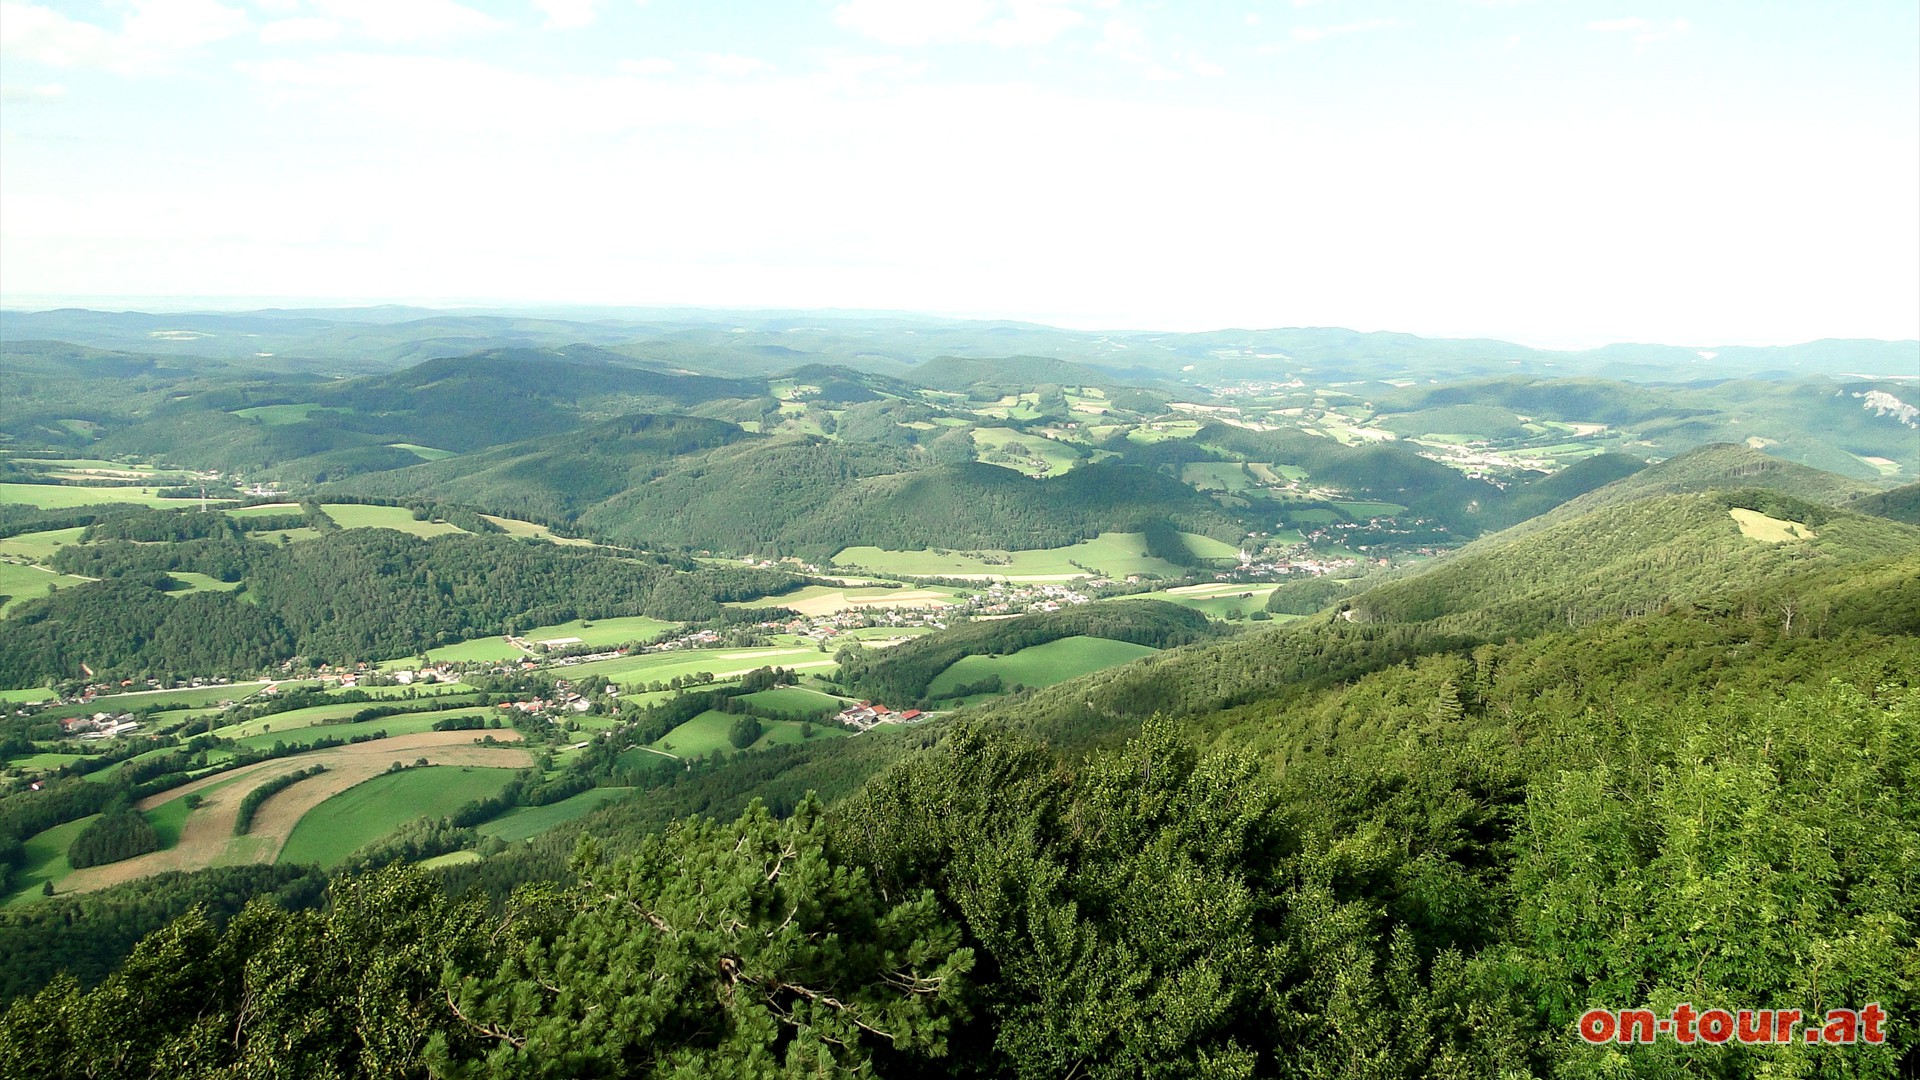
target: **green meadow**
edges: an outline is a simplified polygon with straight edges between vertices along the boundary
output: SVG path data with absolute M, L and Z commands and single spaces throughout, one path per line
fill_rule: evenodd
M 1391 516 L 1405 513 L 1408 508 L 1399 504 L 1377 501 L 1335 501 L 1334 505 L 1356 518 L 1367 518 L 1379 516 Z
M 684 758 L 704 757 L 716 750 L 729 755 L 739 752 L 728 739 L 729 731 L 738 716 L 708 709 L 676 727 L 650 747 Z M 762 720 L 763 734 L 746 750 L 759 750 L 770 746 L 805 741 L 801 722 Z M 847 733 L 831 725 L 818 724 L 813 726 L 813 737 L 844 737 Z
M 510 842 L 520 841 L 539 834 L 558 825 L 585 815 L 607 803 L 632 795 L 636 789 L 628 787 L 596 787 L 549 805 L 533 807 L 517 807 L 477 828 L 479 833 Z
M 52 691 L 42 688 L 22 688 L 16 689 L 0 690 L 0 703 L 15 704 L 25 704 L 36 703 L 52 699 L 54 695 Z
M 579 644 L 612 646 L 632 642 L 647 642 L 676 627 L 676 623 L 643 616 L 632 616 L 576 621 L 526 630 L 520 637 L 536 644 L 558 640 L 567 645 Z M 564 642 L 570 638 L 577 638 L 579 642 Z
M 934 679 L 929 688 L 929 696 L 937 697 L 958 687 L 998 674 L 1005 688 L 1021 685 L 1032 688 L 1050 686 L 1081 675 L 1130 662 L 1159 651 L 1149 647 L 1095 637 L 1075 636 L 1031 647 L 1003 656 L 969 656 L 957 661 Z
M 0 607 L 1 612 L 26 601 L 43 597 L 54 587 L 66 588 L 85 583 L 85 579 L 54 573 L 38 567 L 0 561 L 0 595 L 8 598 Z
M 198 507 L 199 499 L 165 499 L 151 493 L 153 489 L 134 486 L 104 487 L 84 487 L 30 484 L 0 483 L 0 503 L 21 504 L 53 509 L 112 503 L 126 503 L 165 508 Z M 231 497 L 231 492 L 210 490 L 210 498 Z
M 441 522 L 415 520 L 407 508 L 356 504 L 323 504 L 322 509 L 343 529 L 366 528 L 387 528 L 422 537 L 459 533 L 463 531 L 452 525 Z
M 334 866 L 360 848 L 421 817 L 437 818 L 446 816 L 468 802 L 497 795 L 516 775 L 514 769 L 461 766 L 424 766 L 383 774 L 339 793 L 307 813 L 294 828 L 277 861 L 282 864 L 317 863 L 325 868 Z
M 909 577 L 934 576 L 1065 581 L 1097 572 L 1116 579 L 1136 574 L 1175 578 L 1186 575 L 1186 569 L 1146 554 L 1144 534 L 1109 532 L 1073 545 L 1042 549 L 966 551 L 938 549 L 891 551 L 869 546 L 848 547 L 832 558 L 835 566 L 856 567 L 877 573 Z M 1182 533 L 1190 550 L 1203 559 L 1235 557 L 1237 548 L 1198 534 Z
M 1082 460 L 1082 456 L 1069 447 L 1057 441 L 1007 428 L 976 428 L 972 434 L 979 460 L 1012 468 L 1031 476 L 1055 476 L 1070 470 Z M 1013 463 L 993 459 L 992 450 L 1005 449 L 1024 460 Z M 1046 468 L 1039 468 L 1031 465 L 1033 461 L 1043 462 Z
M 799 687 L 779 687 L 743 696 L 741 700 L 769 711 L 800 717 L 815 715 L 827 709 L 839 710 L 844 704 L 843 700 L 827 694 Z
M 450 457 L 457 456 L 457 452 L 410 443 L 400 442 L 386 445 L 392 448 L 406 450 L 426 461 L 434 461 Z
M 68 849 L 81 832 L 100 815 L 91 815 L 42 831 L 23 842 L 23 858 L 12 879 L 17 888 L 5 903 L 9 906 L 41 900 L 43 884 L 51 880 L 58 890 L 60 881 L 73 871 L 67 857 Z
M 284 426 L 304 422 L 317 413 L 348 414 L 351 410 L 334 407 L 327 407 L 314 403 L 301 403 L 259 406 L 233 411 L 231 415 L 247 419 L 254 419 L 267 426 Z
M 429 649 L 424 654 L 429 664 L 440 663 L 494 662 L 524 658 L 527 654 L 499 637 L 486 637 Z M 381 670 L 415 669 L 419 666 L 419 656 L 407 656 L 384 661 L 379 666 Z
M 344 741 L 381 732 L 390 737 L 433 730 L 435 722 L 445 719 L 470 716 L 499 716 L 498 710 L 474 707 L 439 712 L 398 714 L 367 721 L 343 723 L 329 723 L 322 721 L 291 729 L 283 729 L 270 718 L 266 720 L 271 730 L 236 738 L 236 745 L 263 750 L 271 748 L 276 742 L 283 742 L 290 746 L 308 746 L 320 738 L 337 739 Z M 488 730 L 473 730 L 472 736 L 478 740 L 488 734 Z M 210 757 L 219 751 L 209 751 Z
M 1213 618 L 1226 619 L 1236 611 L 1243 617 L 1263 609 L 1268 596 L 1276 586 L 1269 583 L 1260 585 L 1246 584 L 1235 584 L 1222 588 L 1204 588 L 1196 590 L 1162 591 L 1131 595 L 1125 598 L 1158 600 L 1177 604 L 1203 613 Z
M 0 540 L 0 557 L 43 561 L 51 557 L 58 548 L 64 545 L 78 542 L 84 530 L 83 526 L 72 528 L 26 533 Z
M 201 591 L 216 591 L 229 592 L 240 588 L 240 582 L 224 582 L 207 575 L 193 572 L 175 570 L 168 572 L 168 576 L 184 587 L 169 590 L 169 595 L 179 596 Z

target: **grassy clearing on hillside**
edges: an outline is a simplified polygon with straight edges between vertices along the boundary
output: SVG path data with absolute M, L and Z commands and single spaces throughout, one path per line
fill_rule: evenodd
M 729 755 L 739 752 L 728 739 L 730 728 L 739 717 L 709 709 L 680 725 L 650 746 L 682 758 L 704 757 L 716 750 Z M 804 741 L 803 724 L 799 722 L 762 720 L 763 733 L 747 750 L 758 750 L 774 745 Z M 847 733 L 836 727 L 815 724 L 812 737 L 844 737 Z
M 1364 518 L 1380 516 L 1391 516 L 1405 513 L 1408 508 L 1400 504 L 1378 501 L 1337 501 L 1333 504 L 1357 518 Z
M 302 509 L 300 503 L 288 501 L 282 502 L 266 503 L 223 511 L 227 516 L 241 520 L 244 526 L 244 519 L 255 517 L 284 515 L 301 513 Z
M 26 601 L 43 597 L 54 587 L 67 588 L 86 583 L 84 579 L 56 573 L 37 567 L 0 561 L 0 595 L 10 598 L 0 608 L 0 613 Z
M 185 797 L 172 800 L 146 812 L 145 816 L 153 826 L 160 842 L 160 850 L 171 849 L 177 845 L 188 817 L 193 811 Z
M 18 888 L 6 901 L 7 907 L 41 899 L 44 883 L 52 881 L 58 891 L 62 880 L 73 871 L 67 859 L 67 850 L 82 831 L 100 815 L 91 815 L 41 832 L 23 842 L 24 858 L 12 880 Z
M 23 688 L 0 690 L 0 703 L 15 704 L 23 704 L 36 703 L 52 699 L 54 695 L 52 691 L 42 688 Z
M 240 588 L 240 582 L 224 582 L 205 574 L 175 570 L 167 572 L 169 577 L 181 583 L 184 587 L 169 590 L 168 595 L 182 596 L 201 591 L 211 591 L 230 592 Z
M 277 861 L 282 864 L 317 863 L 324 867 L 333 867 L 357 849 L 418 818 L 445 816 L 468 802 L 496 795 L 514 778 L 515 769 L 466 766 L 430 766 L 383 774 L 336 795 L 305 815 L 290 835 Z
M 788 646 L 775 648 L 678 650 L 630 656 L 570 666 L 560 670 L 566 677 L 577 682 L 584 679 L 626 687 L 641 686 L 653 681 L 668 681 L 677 676 L 711 672 L 719 679 L 740 675 L 763 666 L 809 669 L 833 666 L 830 658 L 811 647 Z
M 798 717 L 814 715 L 828 709 L 837 710 L 844 705 L 842 699 L 823 693 L 798 687 L 781 687 L 744 696 L 741 700 L 758 707 L 771 711 Z
M 54 752 L 38 752 L 6 758 L 3 763 L 6 768 L 23 772 L 27 772 L 58 769 L 77 760 L 83 760 L 89 755 Z
M 579 818 L 609 802 L 629 796 L 637 789 L 627 787 L 600 787 L 587 790 L 562 801 L 538 807 L 517 807 L 491 821 L 478 826 L 479 833 L 510 842 L 517 842 L 539 834 L 560 824 Z
M 349 414 L 352 410 L 335 407 L 328 407 L 313 403 L 301 403 L 259 406 L 233 411 L 231 415 L 247 419 L 254 419 L 267 426 L 286 426 L 306 421 L 316 414 Z
M 929 626 L 877 626 L 850 629 L 837 636 L 834 641 L 854 640 L 869 643 L 876 641 L 898 641 L 935 632 L 937 628 Z
M 1227 619 L 1237 610 L 1243 617 L 1264 609 L 1267 598 L 1276 586 L 1270 583 L 1261 585 L 1231 584 L 1221 588 L 1199 587 L 1199 591 L 1190 591 L 1184 588 L 1131 595 L 1125 599 L 1148 599 L 1170 602 L 1201 612 L 1215 619 Z
M 632 642 L 647 642 L 676 627 L 676 623 L 643 616 L 630 616 L 577 621 L 540 627 L 525 631 L 521 637 L 536 644 L 612 646 Z
M 1195 462 L 1181 466 L 1181 480 L 1199 490 L 1230 491 L 1241 491 L 1256 486 L 1257 477 L 1247 475 L 1252 470 L 1251 466 L 1243 467 L 1239 462 Z
M 372 706 L 364 702 L 344 702 L 297 709 L 219 728 L 213 733 L 217 738 L 230 739 L 242 738 L 274 732 L 288 732 L 343 719 Z
M 1146 554 L 1143 534 L 1110 532 L 1069 546 L 1045 549 L 950 551 L 931 549 L 891 551 L 869 546 L 849 547 L 838 553 L 832 561 L 836 566 L 855 566 L 877 573 L 905 576 L 936 576 L 1023 581 L 1064 581 L 1096 572 L 1118 578 L 1141 573 L 1173 578 L 1184 576 L 1185 569 Z M 1235 548 L 1203 536 L 1183 533 L 1190 549 L 1203 558 L 1231 557 L 1238 552 Z
M 1022 685 L 1034 688 L 1050 686 L 1085 674 L 1126 663 L 1159 651 L 1150 647 L 1095 637 L 1075 636 L 1027 648 L 1005 656 L 967 656 L 954 663 L 934 679 L 929 688 L 929 695 L 935 697 L 958 687 L 998 675 L 1006 688 Z
M 387 528 L 422 537 L 459 533 L 463 531 L 448 523 L 415 520 L 407 508 L 354 504 L 323 504 L 323 509 L 342 529 L 365 528 Z
M 736 717 L 716 710 L 707 710 L 679 725 L 651 745 L 655 749 L 661 750 L 683 758 L 692 757 L 703 757 L 715 750 L 730 754 L 736 751 L 728 740 L 728 732 Z
M 29 560 L 39 562 L 50 558 L 59 547 L 78 542 L 85 527 L 72 528 L 26 533 L 0 540 L 0 557 Z
M 406 450 L 427 461 L 441 460 L 448 457 L 457 456 L 457 452 L 410 443 L 400 442 L 387 445 L 391 448 Z
M 1796 522 L 1775 518 L 1749 509 L 1733 508 L 1728 512 L 1738 524 L 1742 536 L 1768 543 L 1781 543 L 1798 540 L 1813 540 L 1817 535 L 1811 528 Z
M 382 731 L 389 737 L 432 731 L 436 722 L 445 719 L 472 716 L 498 716 L 500 710 L 481 707 L 474 707 L 436 712 L 399 714 L 366 721 L 347 723 L 318 723 L 289 730 L 274 724 L 271 731 L 235 739 L 238 745 L 264 750 L 270 748 L 277 742 L 283 742 L 290 746 L 308 745 L 320 738 L 348 740 Z M 476 729 L 467 734 L 476 739 L 493 732 L 489 729 Z M 209 751 L 210 757 L 218 751 Z M 265 722 L 272 724 L 273 717 Z
M 972 434 L 978 460 L 1014 469 L 1030 476 L 1057 476 L 1074 468 L 1083 459 L 1073 449 L 1057 441 L 1003 427 L 975 428 Z M 1019 460 L 1014 461 L 996 460 L 993 450 L 1006 449 Z M 1044 462 L 1044 469 L 1031 462 Z
M 135 486 L 115 487 L 78 487 L 32 484 L 0 483 L 0 503 L 22 504 L 46 508 L 68 508 L 87 505 L 114 503 L 126 503 L 165 508 L 188 508 L 199 506 L 199 499 L 164 499 L 152 494 L 153 488 L 144 489 Z M 209 486 L 209 498 L 230 497 L 230 492 Z
M 780 595 L 733 603 L 728 606 L 750 609 L 788 608 L 802 615 L 817 616 L 862 608 L 922 607 L 952 603 L 958 594 L 956 590 L 934 589 L 840 588 L 828 586 L 809 585 Z
M 794 744 L 815 739 L 848 737 L 850 733 L 836 726 L 825 724 L 812 724 L 811 735 L 805 735 L 806 725 L 799 722 L 763 721 L 763 735 L 747 749 L 754 751 L 761 750 L 777 745 Z
M 560 545 L 594 546 L 591 541 L 559 536 L 553 533 L 545 526 L 525 521 L 491 515 L 480 515 L 487 520 L 500 527 L 510 536 L 529 539 L 544 539 Z

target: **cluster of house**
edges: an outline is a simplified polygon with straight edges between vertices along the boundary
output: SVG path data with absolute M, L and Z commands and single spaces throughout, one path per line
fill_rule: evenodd
M 1245 559 L 1235 570 L 1214 572 L 1213 577 L 1218 581 L 1257 580 L 1295 576 L 1322 576 L 1356 567 L 1359 561 L 1351 557 L 1317 557 L 1305 555 L 1301 556 L 1286 556 L 1261 560 Z
M 141 725 L 128 713 L 109 714 L 104 712 L 99 712 L 92 715 L 68 718 L 60 721 L 62 735 L 87 740 L 102 740 L 137 731 Z
M 925 715 L 918 709 L 909 709 L 896 712 L 883 705 L 867 701 L 863 701 L 838 713 L 836 720 L 859 731 L 866 731 L 881 723 L 903 723 L 915 721 Z
M 1039 584 L 995 582 L 987 585 L 982 593 L 967 600 L 967 609 L 975 615 L 1001 615 L 1059 611 L 1065 607 L 1090 603 L 1092 598 L 1074 585 L 1054 583 Z
M 342 689 L 379 685 L 397 685 L 430 684 L 438 682 L 452 683 L 459 681 L 459 675 L 450 665 L 442 663 L 417 669 L 404 669 L 380 673 L 364 663 L 351 670 L 331 671 L 326 664 L 320 668 L 323 683 L 337 683 Z
M 529 715 L 545 715 L 552 718 L 565 713 L 585 713 L 592 708 L 593 702 L 578 691 L 567 680 L 555 680 L 552 697 L 537 697 L 524 700 L 499 703 L 497 707 L 502 710 L 516 711 Z M 610 684 L 605 687 L 605 692 L 609 695 L 617 694 L 618 688 Z
M 190 687 L 196 688 L 229 685 L 232 681 L 225 677 L 202 678 L 197 677 L 168 687 L 163 687 L 160 679 L 150 678 L 144 680 L 126 679 L 115 682 L 109 681 L 92 683 L 84 686 L 74 700 L 82 703 L 91 701 L 100 696 L 136 692 L 142 689 L 174 689 Z

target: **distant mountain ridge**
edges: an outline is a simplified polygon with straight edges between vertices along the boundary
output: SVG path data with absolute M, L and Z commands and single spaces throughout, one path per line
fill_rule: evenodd
M 1606 375 L 1646 382 L 1751 376 L 1900 375 L 1920 370 L 1920 341 L 1826 339 L 1785 346 L 1687 346 L 1622 343 L 1589 350 L 1546 350 L 1493 339 L 1449 339 L 1328 327 L 1220 330 L 1197 333 L 1070 330 L 1024 322 L 944 319 L 905 315 L 866 317 L 840 312 L 757 312 L 608 309 L 514 310 L 444 312 L 400 307 L 205 312 L 0 311 L 0 342 L 50 338 L 110 350 L 247 360 L 265 354 L 302 357 L 311 370 L 341 370 L 341 365 L 400 367 L 423 359 L 502 347 L 554 347 L 582 344 L 682 353 L 696 366 L 758 352 L 757 362 L 708 374 L 753 374 L 815 360 L 892 374 L 942 355 L 976 358 L 1025 354 L 1088 364 L 1122 376 L 1254 377 L 1303 366 L 1349 376 Z

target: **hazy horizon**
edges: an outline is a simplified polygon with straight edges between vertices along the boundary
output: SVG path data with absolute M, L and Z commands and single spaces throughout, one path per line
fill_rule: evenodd
M 475 301 L 464 303 L 425 299 L 222 297 L 66 297 L 58 298 L 0 298 L 0 311 L 28 313 L 62 310 L 88 310 L 112 313 L 237 315 L 263 311 L 375 311 L 387 308 L 419 309 L 455 316 L 513 316 L 612 320 L 670 313 L 726 315 L 802 314 L 851 319 L 892 318 L 958 322 L 1019 323 L 1066 331 L 1119 334 L 1265 332 L 1296 330 L 1340 330 L 1361 333 L 1407 334 L 1429 340 L 1485 339 L 1543 351 L 1582 352 L 1617 346 L 1663 346 L 1707 350 L 1719 348 L 1784 348 L 1831 340 L 1875 341 L 1894 344 L 1920 343 L 1917 338 L 1873 338 L 1832 335 L 1804 339 L 1771 341 L 1539 340 L 1503 333 L 1435 334 L 1388 325 L 1376 327 L 1312 325 L 1127 326 L 1073 323 L 1034 315 L 942 312 L 851 307 L 829 307 L 527 303 Z

